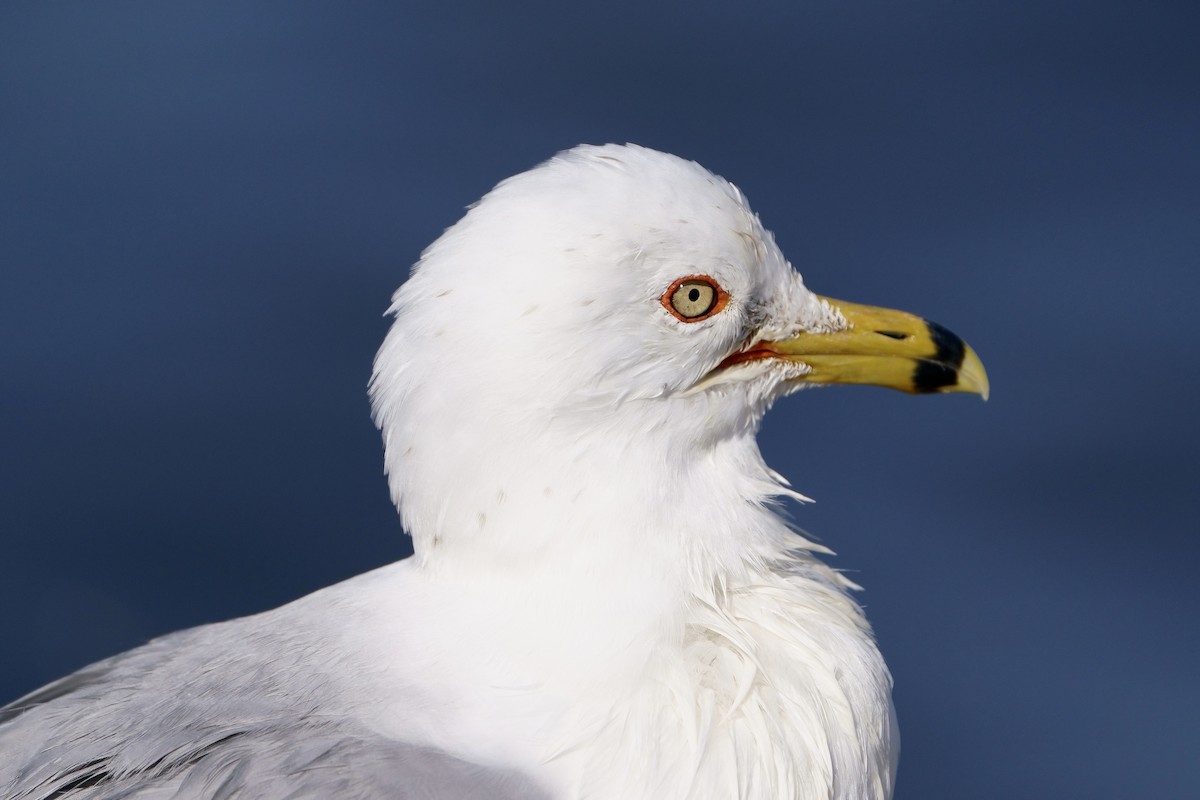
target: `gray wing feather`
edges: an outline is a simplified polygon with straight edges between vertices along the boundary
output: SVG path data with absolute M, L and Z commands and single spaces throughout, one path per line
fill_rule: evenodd
M 523 800 L 546 797 L 542 789 L 522 773 L 471 763 L 439 750 L 385 738 L 329 707 L 323 677 L 304 667 L 306 646 L 273 626 L 254 626 L 252 618 L 180 632 L 81 670 L 0 709 L 0 796 L 14 800 L 294 800 L 309 798 L 425 800 Z

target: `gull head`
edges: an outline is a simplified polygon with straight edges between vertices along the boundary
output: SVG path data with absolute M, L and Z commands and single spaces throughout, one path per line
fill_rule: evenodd
M 825 299 L 807 288 L 735 186 L 691 161 L 638 146 L 579 146 L 498 185 L 426 250 L 388 309 L 395 321 L 377 356 L 370 389 L 375 419 L 383 434 L 391 492 L 421 559 L 440 551 L 479 550 L 490 557 L 552 546 L 547 537 L 577 537 L 601 528 L 676 529 L 680 514 L 720 515 L 719 505 L 757 506 L 783 490 L 781 479 L 763 464 L 753 437 L 773 399 L 817 383 L 870 383 L 912 392 L 969 391 L 987 395 L 986 375 L 977 357 L 957 336 L 914 315 Z

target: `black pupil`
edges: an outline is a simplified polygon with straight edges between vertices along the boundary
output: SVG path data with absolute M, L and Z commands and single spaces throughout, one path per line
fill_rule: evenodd
M 689 290 L 688 295 L 689 300 L 693 302 L 699 301 L 700 296 L 700 292 L 698 288 L 693 287 Z

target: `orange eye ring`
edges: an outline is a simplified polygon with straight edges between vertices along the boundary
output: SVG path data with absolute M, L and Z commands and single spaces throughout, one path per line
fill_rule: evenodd
M 706 275 L 688 275 L 678 279 L 671 284 L 660 298 L 660 302 L 667 311 L 680 321 L 688 323 L 698 322 L 709 318 L 723 310 L 728 303 L 729 295 L 714 279 Z

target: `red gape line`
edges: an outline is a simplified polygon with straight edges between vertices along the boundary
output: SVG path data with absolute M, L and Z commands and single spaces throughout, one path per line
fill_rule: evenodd
M 771 342 L 759 342 L 749 349 L 736 352 L 727 357 L 718 364 L 714 372 L 742 363 L 755 360 L 777 357 L 779 353 L 771 348 Z

